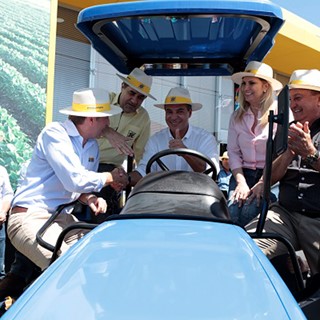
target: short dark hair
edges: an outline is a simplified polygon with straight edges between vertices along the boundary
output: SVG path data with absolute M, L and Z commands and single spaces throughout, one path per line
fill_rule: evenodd
M 68 118 L 70 120 L 76 125 L 79 125 L 84 123 L 86 117 L 75 116 L 73 115 L 69 115 Z

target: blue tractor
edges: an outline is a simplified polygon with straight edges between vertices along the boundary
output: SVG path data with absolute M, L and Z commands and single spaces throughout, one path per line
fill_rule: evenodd
M 183 149 L 177 149 L 178 154 L 188 152 L 207 161 L 210 170 L 202 173 L 175 171 L 151 172 L 137 184 L 131 192 L 121 213 L 110 217 L 107 221 L 99 225 L 86 225 L 92 230 L 64 255 L 56 259 L 62 234 L 53 253 L 52 263 L 12 306 L 4 315 L 2 319 L 119 319 L 155 319 L 189 320 L 216 319 L 307 319 L 302 310 L 270 262 L 254 242 L 253 237 L 273 236 L 262 233 L 265 215 L 261 214 L 256 234 L 249 234 L 230 220 L 225 199 L 215 182 L 215 168 L 211 160 L 198 153 Z M 255 60 L 261 61 L 273 46 L 273 40 L 283 23 L 281 8 L 268 1 L 208 0 L 147 0 L 100 5 L 84 9 L 79 13 L 77 27 L 91 42 L 93 47 L 121 73 L 128 74 L 136 67 L 144 66 L 146 73 L 159 76 L 220 76 L 243 70 L 248 61 Z M 149 160 L 148 172 L 153 162 L 161 163 L 161 158 L 171 152 L 166 150 Z M 288 105 L 284 103 L 281 127 L 286 131 Z M 294 263 L 297 273 L 297 281 L 301 284 L 298 265 Z M 281 96 L 286 102 L 287 94 L 286 88 Z M 286 148 L 284 139 L 278 152 Z

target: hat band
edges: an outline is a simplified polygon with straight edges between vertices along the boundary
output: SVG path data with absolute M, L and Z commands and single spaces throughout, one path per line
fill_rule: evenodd
M 245 70 L 245 72 L 256 74 L 257 74 L 259 70 L 257 69 L 248 69 L 250 70 Z
M 111 110 L 110 105 L 110 103 L 92 104 L 85 104 L 73 103 L 72 106 L 72 110 L 78 112 L 93 112 L 91 111 L 98 112 L 102 112 L 109 111 Z
M 165 102 L 165 104 L 171 103 L 184 104 L 192 104 L 192 102 L 190 98 L 175 96 L 168 96 L 170 97 L 166 97 Z
M 291 80 L 289 84 L 307 84 L 308 86 L 308 83 L 304 82 L 306 81 L 300 80 Z
M 145 93 L 147 94 L 145 95 L 149 94 L 150 90 L 150 87 L 144 84 L 137 79 L 131 75 L 128 75 L 127 77 L 127 81 L 132 85 L 140 90 Z

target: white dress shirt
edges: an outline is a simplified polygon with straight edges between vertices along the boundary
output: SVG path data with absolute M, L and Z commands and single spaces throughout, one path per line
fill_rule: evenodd
M 83 193 L 98 192 L 104 185 L 104 174 L 96 172 L 98 167 L 99 159 L 99 149 L 96 139 L 89 139 L 83 147 L 83 139 L 72 121 L 68 120 L 63 123 L 54 122 L 45 127 L 39 135 L 31 160 L 27 168 L 25 176 L 13 199 L 12 206 L 19 206 L 28 208 L 33 207 L 43 208 L 51 212 L 55 211 L 59 205 L 70 203 L 77 199 Z
M 219 164 L 216 138 L 210 133 L 203 129 L 190 125 L 189 126 L 188 131 L 182 139 L 183 144 L 188 148 L 204 154 L 212 160 L 217 168 L 219 168 Z M 168 127 L 167 127 L 151 136 L 146 145 L 143 156 L 136 170 L 144 177 L 146 174 L 146 166 L 150 158 L 155 154 L 161 151 L 169 148 L 169 141 L 174 139 Z M 171 170 L 176 170 L 193 171 L 187 162 L 182 156 L 170 155 L 162 158 L 163 163 Z M 163 170 L 155 162 L 151 168 L 151 172 L 159 171 Z

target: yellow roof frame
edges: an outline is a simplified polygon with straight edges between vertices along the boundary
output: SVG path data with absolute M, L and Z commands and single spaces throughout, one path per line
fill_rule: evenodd
M 290 75 L 295 69 L 311 69 L 313 68 L 320 69 L 320 28 L 314 25 L 294 14 L 282 8 L 285 22 L 275 39 L 275 45 L 266 57 L 264 61 L 272 66 L 274 70 L 280 73 Z

